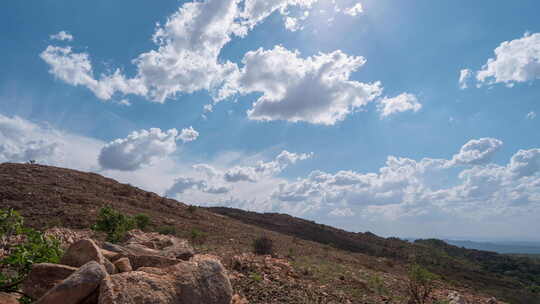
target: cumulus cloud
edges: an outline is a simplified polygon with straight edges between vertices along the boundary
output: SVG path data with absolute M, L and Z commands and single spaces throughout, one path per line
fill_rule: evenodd
M 532 111 L 531 110 L 528 114 L 527 112 L 526 118 L 530 120 L 535 119 L 537 115 L 536 112 Z
M 204 1 L 184 3 L 175 13 L 168 17 L 164 25 L 158 25 L 152 38 L 157 48 L 141 54 L 132 61 L 136 67 L 136 76 L 129 78 L 119 69 L 113 73 L 101 75 L 99 79 L 93 76 L 93 68 L 87 53 L 74 53 L 70 47 L 49 46 L 41 53 L 41 57 L 50 67 L 50 72 L 62 81 L 75 86 L 79 85 L 89 88 L 99 99 L 108 100 L 115 94 L 132 94 L 139 95 L 160 103 L 179 94 L 208 90 L 217 101 L 228 97 L 235 92 L 230 90 L 229 79 L 233 79 L 238 72 L 237 64 L 219 58 L 222 48 L 236 36 L 243 37 L 255 26 L 276 10 L 286 14 L 287 7 L 294 6 L 308 8 L 318 0 L 276 0 L 272 1 L 250 0 L 208 0 Z
M 344 14 L 352 16 L 356 16 L 362 13 L 363 13 L 363 7 L 361 3 L 357 3 L 353 6 L 345 9 L 343 11 Z
M 460 71 L 459 84 L 460 89 L 467 89 L 470 81 L 473 76 L 473 71 L 469 69 L 463 69 Z
M 490 161 L 492 156 L 499 150 L 503 143 L 499 140 L 494 138 L 483 138 L 476 140 L 471 140 L 464 145 L 460 150 L 458 154 L 454 155 L 450 163 L 453 165 L 467 165 L 484 164 Z
M 486 84 L 503 83 L 509 86 L 522 82 L 534 81 L 540 78 L 540 33 L 531 34 L 527 33 L 522 37 L 514 40 L 502 42 L 494 51 L 496 58 L 490 58 L 478 73 L 477 71 L 476 78 L 480 84 Z
M 31 122 L 18 116 L 10 117 L 0 114 L 0 162 L 26 162 L 34 159 L 37 163 L 87 170 L 95 166 L 97 153 L 102 144 L 100 141 L 59 131 L 47 125 Z
M 174 153 L 177 149 L 177 139 L 186 142 L 197 139 L 198 133 L 191 128 L 182 130 L 181 134 L 174 128 L 167 131 L 163 131 L 158 128 L 152 128 L 148 130 L 134 131 L 128 137 L 114 140 L 103 147 L 99 155 L 99 163 L 102 168 L 125 171 L 134 171 L 146 166 L 152 165 L 155 161 L 162 159 Z
M 207 164 L 197 164 L 193 166 L 196 174 L 189 176 L 182 176 L 177 178 L 173 184 L 167 191 L 167 195 L 173 197 L 184 194 L 187 192 L 203 194 L 228 194 L 235 188 L 244 189 L 244 186 L 234 186 L 239 183 L 263 184 L 284 170 L 289 166 L 295 164 L 296 162 L 310 158 L 313 154 L 300 154 L 283 151 L 276 156 L 274 160 L 266 162 L 259 160 L 252 166 L 245 166 L 238 165 L 222 170 L 218 169 L 211 165 Z M 255 188 L 258 186 L 249 186 Z
M 179 136 L 178 136 L 184 143 L 193 141 L 197 139 L 199 135 L 199 131 L 198 133 L 191 125 L 189 128 L 186 128 L 182 129 L 182 130 Z
M 418 112 L 422 107 L 422 106 L 415 95 L 407 93 L 404 93 L 392 98 L 385 97 L 379 101 L 378 109 L 380 113 L 381 117 L 386 117 L 398 113 L 408 111 Z
M 238 90 L 244 94 L 256 92 L 264 93 L 252 106 L 248 113 L 249 118 L 255 120 L 285 120 L 293 122 L 303 121 L 316 124 L 332 125 L 342 120 L 350 113 L 363 107 L 375 98 L 381 94 L 382 89 L 379 82 L 368 84 L 350 80 L 350 74 L 363 65 L 366 61 L 363 57 L 349 56 L 340 51 L 335 51 L 331 53 L 321 53 L 317 55 L 301 59 L 299 51 L 290 51 L 281 46 L 277 46 L 270 50 L 259 49 L 255 51 L 248 52 L 243 59 L 244 66 L 241 71 L 238 81 Z
M 51 41 L 52 40 L 67 41 L 73 41 L 74 37 L 69 33 L 65 31 L 61 31 L 58 33 L 50 36 Z
M 76 86 L 84 86 L 91 90 L 98 98 L 106 100 L 111 98 L 115 92 L 119 91 L 125 94 L 137 94 L 142 95 L 146 94 L 146 89 L 138 79 L 126 79 L 122 74 L 120 70 L 116 70 L 113 74 L 107 75 L 101 75 L 100 79 L 95 79 L 91 62 L 87 53 L 77 53 L 73 52 L 71 47 L 65 47 L 49 46 L 39 55 L 45 62 L 49 64 L 50 68 L 49 72 L 59 79 L 69 84 Z

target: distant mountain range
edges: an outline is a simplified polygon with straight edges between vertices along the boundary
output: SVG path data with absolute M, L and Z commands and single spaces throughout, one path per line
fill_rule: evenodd
M 449 240 L 445 239 L 444 241 L 452 245 L 469 249 L 472 249 L 495 252 L 503 254 L 536 254 L 540 255 L 540 243 L 528 242 L 480 242 L 464 240 Z

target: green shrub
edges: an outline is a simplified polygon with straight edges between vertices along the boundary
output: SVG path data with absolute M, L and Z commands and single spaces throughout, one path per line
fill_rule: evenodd
M 13 210 L 4 210 L 0 209 L 0 236 L 2 240 L 2 249 L 7 250 L 7 256 L 0 260 L 0 264 L 8 271 L 0 274 L 0 291 L 16 291 L 20 284 L 31 270 L 31 266 L 35 263 L 59 263 L 61 257 L 63 253 L 60 247 L 60 242 L 54 238 L 46 236 L 42 233 L 33 229 L 24 227 L 22 216 L 17 212 Z M 22 242 L 14 245 L 9 244 L 10 237 L 14 236 L 22 236 Z
M 193 228 L 190 232 L 190 237 L 192 244 L 203 244 L 206 240 L 207 234 L 204 232 L 196 228 Z
M 134 221 L 135 219 L 136 226 L 138 229 L 145 230 L 150 223 L 150 218 L 148 215 L 144 214 L 141 213 L 134 216 Z
M 272 254 L 273 252 L 273 240 L 265 236 L 263 236 L 258 238 L 253 242 L 253 249 L 255 254 L 262 255 Z
M 438 276 L 430 272 L 424 268 L 416 264 L 413 264 L 410 269 L 408 274 L 409 280 L 408 288 L 409 296 L 409 303 L 416 304 L 423 304 L 427 303 L 428 299 L 434 288 L 434 283 L 438 278 Z
M 156 229 L 157 232 L 164 235 L 173 235 L 173 236 L 177 235 L 177 232 L 176 227 L 172 226 L 162 226 Z
M 92 226 L 92 230 L 104 232 L 107 234 L 107 241 L 114 243 L 118 243 L 124 238 L 126 233 L 136 227 L 136 222 L 133 218 L 118 211 L 109 206 L 107 206 L 100 209 L 96 223 Z
M 380 295 L 387 293 L 387 291 L 384 285 L 384 282 L 382 277 L 378 275 L 374 275 L 370 277 L 368 281 L 368 287 L 376 293 Z

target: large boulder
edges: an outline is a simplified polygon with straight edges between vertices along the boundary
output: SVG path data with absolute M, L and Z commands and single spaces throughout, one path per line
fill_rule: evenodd
M 232 296 L 232 289 L 224 268 L 217 258 L 210 256 L 196 256 L 189 262 L 182 262 L 166 268 L 143 267 L 136 271 L 117 274 L 108 277 L 101 282 L 99 304 L 150 304 L 154 303 L 167 304 L 230 304 Z
M 50 290 L 34 304 L 76 304 L 92 297 L 92 296 L 98 288 L 101 281 L 107 277 L 107 273 L 104 266 L 94 261 L 91 261 L 81 267 L 67 278 Z
M 22 288 L 24 293 L 34 299 L 39 299 L 49 290 L 75 272 L 77 268 L 64 265 L 46 263 L 32 264 L 32 269 L 23 283 Z
M 79 267 L 91 261 L 95 261 L 100 264 L 105 265 L 105 259 L 99 248 L 96 244 L 92 239 L 82 239 L 72 244 L 65 253 L 60 262 L 62 264 L 75 267 Z
M 19 304 L 19 302 L 17 296 L 8 293 L 0 292 L 0 303 L 3 304 Z

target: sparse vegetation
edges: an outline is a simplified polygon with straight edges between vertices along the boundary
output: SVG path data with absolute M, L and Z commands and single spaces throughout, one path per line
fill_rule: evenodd
M 190 239 L 193 245 L 194 244 L 200 245 L 203 244 L 205 242 L 207 235 L 206 233 L 196 228 L 192 228 L 190 232 Z
M 263 236 L 258 238 L 253 242 L 253 250 L 255 254 L 262 255 L 268 255 L 273 254 L 273 240 L 265 236 Z
M 150 218 L 148 215 L 140 213 L 140 214 L 135 215 L 134 218 L 136 225 L 138 229 L 145 230 L 150 223 Z
M 408 293 L 409 291 L 409 303 L 414 304 L 423 304 L 427 303 L 430 295 L 434 289 L 434 281 L 438 279 L 438 277 L 424 268 L 416 264 L 413 264 L 409 271 Z
M 177 235 L 177 232 L 176 227 L 167 225 L 168 226 L 162 226 L 157 228 L 156 231 L 161 234 L 168 235 L 173 235 L 173 236 Z
M 100 209 L 96 223 L 92 226 L 92 230 L 104 232 L 107 234 L 107 241 L 114 243 L 120 242 L 128 231 L 134 229 L 136 226 L 136 222 L 133 218 L 114 209 L 110 206 L 107 206 Z
M 383 295 L 387 293 L 387 291 L 384 285 L 384 281 L 382 277 L 376 274 L 370 277 L 368 281 L 368 287 L 374 292 L 380 295 Z
M 2 241 L 2 249 L 5 253 L 5 257 L 0 262 L 0 273 L 0 291 L 10 292 L 11 291 L 17 291 L 19 285 L 31 270 L 31 266 L 35 263 L 58 263 L 63 253 L 60 247 L 60 243 L 56 239 L 46 236 L 41 232 L 35 230 L 24 226 L 24 219 L 17 211 L 0 209 L 0 237 Z M 17 238 L 17 241 L 10 243 L 12 238 Z M 22 301 L 28 300 L 23 297 Z

